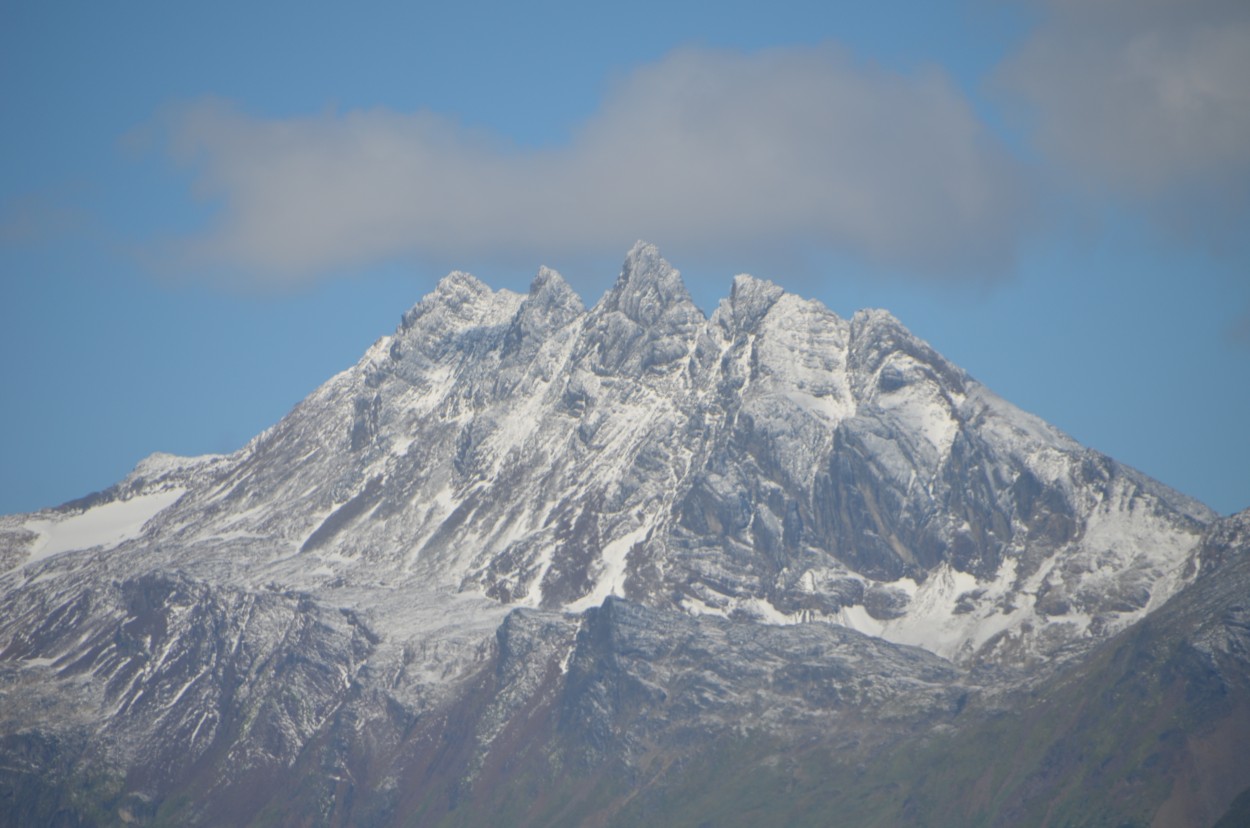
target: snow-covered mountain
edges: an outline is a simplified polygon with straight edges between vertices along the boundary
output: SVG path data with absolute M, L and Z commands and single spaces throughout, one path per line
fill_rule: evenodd
M 197 458 L 151 456 L 114 488 L 50 511 L 0 518 L 0 754 L 10 766 L 11 799 L 32 816 L 69 786 L 122 822 L 158 819 L 178 791 L 180 820 L 241 822 L 256 818 L 268 800 L 258 787 L 319 757 L 317 795 L 329 814 L 361 822 L 360 802 L 373 795 L 379 825 L 411 806 L 399 782 L 418 768 L 453 791 L 470 789 L 518 749 L 520 724 L 554 705 L 563 711 L 543 727 L 582 735 L 579 750 L 640 758 L 682 736 L 747 724 L 790 734 L 851 707 L 885 740 L 895 724 L 951 717 L 987 682 L 1027 682 L 1153 613 L 1203 570 L 1198 541 L 1215 516 L 1203 506 L 1087 448 L 993 394 L 882 311 L 862 311 L 849 320 L 765 281 L 741 275 L 709 318 L 694 305 L 679 275 L 649 244 L 637 244 L 611 290 L 589 310 L 555 271 L 541 268 L 527 295 L 492 290 L 469 274 L 453 273 L 403 317 L 400 327 L 235 454 Z M 628 675 L 643 702 L 623 725 L 615 676 Z M 654 667 L 621 667 L 620 657 L 652 650 Z M 452 742 L 456 760 L 429 757 Z

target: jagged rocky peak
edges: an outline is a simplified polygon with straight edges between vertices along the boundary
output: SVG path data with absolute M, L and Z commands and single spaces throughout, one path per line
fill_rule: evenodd
M 966 373 L 946 360 L 925 341 L 916 336 L 889 312 L 881 309 L 865 309 L 856 312 L 850 322 L 851 341 L 848 363 L 863 378 L 875 377 L 881 390 L 892 391 L 923 375 L 933 378 L 949 391 L 963 395 L 970 379 Z
M 403 315 L 400 326 L 388 348 L 392 362 L 400 362 L 419 354 L 428 359 L 441 360 L 449 354 L 473 349 L 482 342 L 481 332 L 498 328 L 501 336 L 525 297 L 508 290 L 494 290 L 472 275 L 461 271 L 453 271 L 439 281 L 437 287 Z
M 582 314 L 585 309 L 582 300 L 557 271 L 543 266 L 532 281 L 528 293 L 518 309 L 505 340 L 505 349 L 511 351 L 519 347 L 525 342 L 536 343 L 548 333 L 563 326 Z
M 742 332 L 753 330 L 785 292 L 781 287 L 768 280 L 760 279 L 747 274 L 738 274 L 733 280 L 729 302 L 734 330 Z
M 645 329 L 672 315 L 673 308 L 681 309 L 686 315 L 692 310 L 702 318 L 677 270 L 664 259 L 654 245 L 639 240 L 628 253 L 617 281 L 601 302 L 604 311 L 618 311 Z
M 862 309 L 855 312 L 850 322 L 853 356 L 856 366 L 870 373 L 878 369 L 883 362 L 894 353 L 900 351 L 909 352 L 926 351 L 937 356 L 926 344 L 919 340 L 891 313 L 883 309 Z
M 555 376 L 562 358 L 559 341 L 573 335 L 572 330 L 586 312 L 582 300 L 556 271 L 542 266 L 531 283 L 529 291 L 517 309 L 502 340 L 501 361 L 495 384 L 496 393 L 507 395 L 530 375 L 549 380 Z
M 526 305 L 536 307 L 561 309 L 569 319 L 585 309 L 582 300 L 557 271 L 542 265 L 531 283 L 527 297 Z
M 433 313 L 437 313 L 468 319 L 474 317 L 470 310 L 484 300 L 490 300 L 496 293 L 491 288 L 471 274 L 461 271 L 452 271 L 440 280 L 434 290 L 423 298 L 403 315 L 401 329 L 411 328 L 419 320 Z
M 463 306 L 492 293 L 491 289 L 473 275 L 461 270 L 453 270 L 448 274 L 443 276 L 433 290 L 404 313 L 404 328 L 410 328 L 420 318 L 439 308 L 459 309 Z
M 591 312 L 590 335 L 582 352 L 589 357 L 592 370 L 601 375 L 640 376 L 645 373 L 667 374 L 682 362 L 681 358 L 689 354 L 705 321 L 703 313 L 694 303 L 677 270 L 661 257 L 655 246 L 640 241 L 631 250 L 614 285 Z

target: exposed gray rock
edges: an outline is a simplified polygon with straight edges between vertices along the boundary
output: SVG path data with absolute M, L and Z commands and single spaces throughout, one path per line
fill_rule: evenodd
M 198 459 L 154 455 L 114 488 L 50 511 L 0 518 L 0 749 L 17 813 L 39 822 L 84 790 L 116 820 L 144 822 L 188 795 L 176 820 L 205 824 L 245 823 L 279 800 L 315 824 L 335 813 L 384 825 L 414 790 L 449 808 L 532 754 L 557 779 L 560 762 L 618 760 L 637 771 L 654 752 L 695 750 L 711 734 L 755 729 L 787 739 L 829 725 L 849 744 L 870 745 L 945 723 L 986 680 L 1025 680 L 1058 656 L 1068 660 L 1150 614 L 1228 554 L 1215 535 L 1196 553 L 1210 511 L 1005 403 L 880 310 L 849 319 L 745 275 L 707 319 L 654 246 L 636 245 L 611 290 L 589 310 L 556 273 L 543 268 L 524 297 L 454 272 L 403 317 L 398 329 L 237 453 Z M 1244 618 L 1230 609 L 1206 651 L 1229 654 L 1244 646 Z M 300 778 L 298 792 L 271 790 Z

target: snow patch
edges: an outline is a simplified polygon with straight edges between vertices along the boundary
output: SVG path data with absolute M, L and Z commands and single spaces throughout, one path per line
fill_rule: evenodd
M 956 570 L 944 561 L 921 585 L 909 578 L 881 585 L 900 589 L 911 596 L 905 614 L 899 618 L 884 620 L 873 618 L 862 605 L 845 607 L 829 620 L 860 632 L 900 644 L 917 646 L 954 661 L 965 652 L 974 652 L 1000 632 L 1017 627 L 1026 620 L 1034 617 L 1031 608 L 1006 608 L 1005 598 L 1010 595 L 1016 580 L 1017 560 L 1007 557 L 992 580 L 980 582 L 974 575 Z M 969 609 L 957 611 L 962 596 L 967 603 L 974 596 Z
M 646 537 L 650 527 L 645 524 L 637 529 L 605 545 L 601 553 L 600 562 L 601 568 L 594 587 L 589 594 L 567 606 L 565 611 L 579 613 L 591 607 L 599 606 L 610 595 L 623 596 L 627 555 L 631 548 Z
M 26 528 L 40 534 L 25 564 L 30 564 L 64 552 L 97 548 L 112 548 L 141 535 L 143 527 L 155 516 L 180 498 L 187 489 L 174 488 L 154 493 L 95 506 L 82 513 L 65 519 L 37 520 L 26 522 Z
M 944 456 L 949 450 L 958 432 L 959 424 L 941 390 L 935 383 L 916 381 L 907 384 L 897 390 L 883 393 L 878 397 L 878 404 L 883 410 L 891 412 L 909 433 L 919 434 L 935 449 L 939 456 Z

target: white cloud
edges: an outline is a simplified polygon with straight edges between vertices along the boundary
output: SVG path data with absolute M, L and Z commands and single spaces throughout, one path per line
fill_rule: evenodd
M 324 271 L 412 253 L 452 260 L 485 254 L 544 256 L 612 252 L 639 237 L 692 250 L 779 250 L 796 245 L 845 253 L 922 274 L 984 276 L 1006 272 L 1015 253 L 1024 201 L 1017 169 L 945 74 L 935 68 L 904 76 L 856 63 L 836 48 L 775 49 L 751 54 L 687 48 L 637 70 L 611 89 L 599 111 L 558 148 L 526 149 L 466 128 L 436 113 L 369 110 L 282 120 L 251 117 L 222 101 L 204 101 L 179 110 L 169 121 L 171 151 L 195 170 L 197 194 L 221 204 L 215 225 L 180 245 L 182 262 L 254 273 L 258 279 L 297 281 Z
M 1246 210 L 1250 177 L 1250 5 L 1241 0 L 1054 0 L 1043 5 L 1047 15 L 1017 55 L 1006 63 L 998 77 L 1004 91 L 1025 104 L 1025 122 L 1042 153 L 1087 190 L 1107 192 L 1130 203 L 1151 205 L 1174 213 L 1191 209 Z

